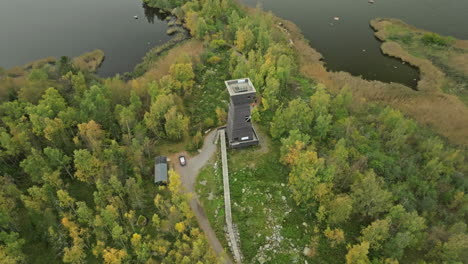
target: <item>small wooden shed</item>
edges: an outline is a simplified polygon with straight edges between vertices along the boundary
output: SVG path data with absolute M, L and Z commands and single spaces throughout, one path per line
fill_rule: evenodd
M 154 183 L 160 185 L 167 184 L 168 180 L 168 166 L 167 157 L 163 156 L 159 156 L 155 158 L 155 164 L 154 179 Z

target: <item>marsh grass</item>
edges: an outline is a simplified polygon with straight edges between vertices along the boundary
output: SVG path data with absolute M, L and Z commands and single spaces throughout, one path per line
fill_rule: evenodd
M 387 42 L 397 44 L 390 46 L 385 42 L 387 48 L 391 47 L 400 52 L 404 52 L 408 59 L 415 59 L 419 62 L 424 61 L 428 68 L 434 71 L 426 71 L 426 75 L 422 76 L 418 86 L 428 88 L 417 91 L 398 83 L 385 83 L 377 81 L 368 81 L 345 72 L 329 72 L 322 61 L 322 55 L 310 46 L 301 33 L 300 29 L 292 22 L 277 18 L 276 23 L 281 22 L 288 31 L 294 47 L 297 52 L 300 72 L 307 77 L 325 85 L 333 93 L 338 93 L 341 89 L 346 88 L 352 93 L 355 106 L 367 102 L 376 102 L 396 108 L 417 121 L 424 126 L 428 126 L 453 143 L 468 146 L 468 108 L 461 100 L 461 96 L 444 93 L 444 87 L 449 85 L 445 79 L 439 79 L 443 72 L 428 60 L 410 54 L 394 41 Z M 381 19 L 379 24 L 376 19 L 371 22 L 372 27 L 376 30 L 375 36 L 384 42 L 386 37 L 382 29 L 386 26 L 391 25 L 390 21 Z M 468 50 L 468 41 L 457 40 L 453 48 Z M 404 34 L 400 35 L 406 42 L 410 42 L 410 36 Z M 456 62 L 463 67 L 468 67 L 464 60 Z M 424 70 L 417 66 L 422 74 Z M 395 53 L 395 57 L 402 58 Z M 418 30 L 408 25 L 413 30 Z
M 409 53 L 409 56 L 405 55 L 402 51 L 386 49 L 385 52 L 392 56 L 398 57 L 421 68 L 422 73 L 426 79 L 430 79 L 431 87 L 422 87 L 425 89 L 441 89 L 447 93 L 457 95 L 468 107 L 468 49 L 461 48 L 457 46 L 457 40 L 451 36 L 446 37 L 435 33 L 417 29 L 408 25 L 401 21 L 392 19 L 376 19 L 371 22 L 372 26 L 377 29 L 381 40 L 386 41 L 391 41 L 399 44 L 403 50 Z M 418 61 L 410 57 L 411 55 L 422 60 Z M 437 71 L 443 72 L 443 76 L 437 73 Z
M 169 53 L 177 49 L 178 46 L 184 46 L 184 41 L 188 39 L 189 37 L 185 30 L 180 27 L 174 31 L 171 29 L 169 33 L 173 34 L 178 33 L 174 37 L 167 42 L 161 45 L 153 47 L 151 50 L 146 53 L 142 60 L 142 62 L 135 66 L 133 72 L 127 74 L 129 78 L 136 78 L 148 73 L 150 70 L 155 68 L 154 65 L 158 62 L 160 57 L 163 57 Z
M 104 60 L 104 52 L 98 49 L 93 51 L 85 53 L 77 57 L 73 58 L 72 63 L 78 68 L 83 71 L 92 72 L 96 72 L 97 70 Z
M 143 62 L 135 67 L 135 71 L 130 75 L 139 76 L 134 79 L 138 82 L 147 83 L 153 80 L 157 80 L 165 75 L 169 74 L 170 66 L 183 54 L 188 57 L 196 64 L 199 60 L 199 55 L 204 51 L 203 43 L 199 41 L 194 39 L 190 39 L 179 43 L 175 46 L 168 50 L 158 54 L 159 47 L 156 47 L 145 56 Z

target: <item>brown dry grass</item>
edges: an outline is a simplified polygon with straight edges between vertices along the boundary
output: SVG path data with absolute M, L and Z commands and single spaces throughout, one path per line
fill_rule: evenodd
M 102 63 L 104 60 L 104 52 L 98 49 L 93 51 L 85 53 L 79 56 L 72 59 L 72 63 L 81 70 L 91 72 L 96 72 L 96 71 Z
M 381 102 L 400 110 L 421 124 L 429 126 L 453 143 L 468 146 L 468 109 L 456 96 L 445 94 L 439 89 L 430 88 L 431 84 L 434 80 L 428 80 L 423 75 L 421 81 L 418 85 L 422 91 L 415 91 L 401 84 L 393 83 L 385 83 L 378 81 L 368 81 L 345 72 L 328 72 L 321 61 L 322 55 L 312 48 L 304 38 L 297 26 L 292 22 L 278 19 L 288 29 L 293 45 L 296 50 L 299 57 L 299 68 L 301 73 L 306 76 L 314 79 L 326 85 L 330 91 L 336 93 L 346 86 L 352 93 L 357 103 L 366 101 Z M 435 74 L 440 77 L 440 73 L 435 70 L 427 62 L 418 61 L 408 57 L 416 66 L 421 67 L 427 71 L 426 74 Z M 391 46 L 386 48 L 389 53 L 399 48 L 395 46 Z M 435 88 L 440 84 L 438 80 L 435 81 Z
M 468 50 L 468 40 L 457 40 L 454 45 L 456 47 L 462 49 Z
M 445 82 L 445 77 L 444 73 L 432 64 L 429 60 L 415 57 L 411 55 L 396 42 L 385 42 L 381 45 L 381 49 L 383 53 L 389 56 L 397 58 L 409 63 L 411 65 L 419 68 L 420 72 L 420 81 L 418 82 L 417 89 L 420 91 L 436 91 L 440 89 Z
M 168 51 L 167 54 L 160 56 L 152 65 L 150 69 L 142 76 L 135 80 L 139 82 L 143 81 L 147 83 L 154 80 L 158 80 L 165 75 L 167 75 L 172 64 L 178 60 L 182 56 L 188 56 L 192 61 L 194 65 L 200 62 L 199 56 L 203 51 L 203 44 L 200 40 L 190 39 L 175 47 Z
M 452 65 L 459 70 L 465 74 L 468 75 L 468 54 L 466 54 L 462 55 L 454 56 L 449 60 L 451 65 Z
M 52 64 L 52 65 L 56 63 L 56 58 L 52 57 L 47 57 L 45 58 L 36 60 L 26 64 L 26 65 L 23 66 L 24 69 L 33 69 L 40 68 L 47 64 Z
M 5 100 L 11 91 L 19 91 L 19 89 L 27 84 L 28 80 L 28 76 L 29 72 L 33 69 L 40 68 L 48 64 L 54 65 L 56 63 L 56 59 L 52 57 L 46 57 L 48 58 L 39 59 L 28 63 L 22 66 L 17 66 L 4 71 L 2 75 L 0 75 L 0 101 Z

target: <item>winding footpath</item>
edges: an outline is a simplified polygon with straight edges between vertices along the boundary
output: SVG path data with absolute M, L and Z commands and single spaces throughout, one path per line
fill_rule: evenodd
M 187 159 L 187 165 L 182 167 L 178 162 L 178 156 L 187 153 L 178 153 L 172 156 L 174 168 L 180 175 L 184 191 L 192 194 L 189 203 L 194 213 L 200 227 L 205 234 L 211 247 L 217 255 L 222 261 L 222 263 L 228 264 L 232 264 L 234 263 L 224 249 L 211 226 L 209 221 L 195 191 L 195 186 L 196 178 L 201 168 L 205 166 L 205 165 L 215 153 L 217 148 L 215 141 L 218 131 L 212 131 L 205 137 L 203 146 L 198 155 L 191 157 Z

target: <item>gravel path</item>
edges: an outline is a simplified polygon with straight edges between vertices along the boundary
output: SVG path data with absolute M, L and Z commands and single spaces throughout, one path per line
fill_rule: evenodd
M 216 151 L 217 145 L 213 143 L 218 132 L 216 129 L 212 131 L 205 137 L 203 147 L 197 156 L 190 157 L 184 152 L 178 153 L 170 157 L 173 161 L 174 169 L 180 174 L 181 178 L 182 184 L 186 192 L 194 194 L 189 202 L 189 203 L 195 215 L 199 225 L 207 237 L 209 243 L 217 255 L 221 258 L 223 263 L 233 264 L 233 262 L 225 251 L 216 235 L 215 231 L 213 229 L 199 200 L 195 191 L 195 186 L 196 178 L 201 168 L 205 166 L 206 164 L 213 156 Z M 187 165 L 182 167 L 178 161 L 178 155 L 185 155 L 187 160 Z

